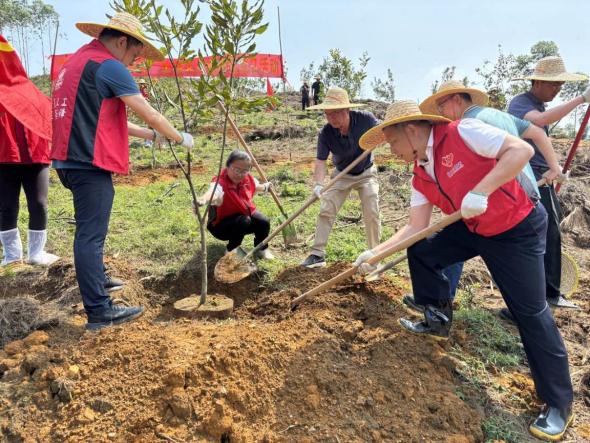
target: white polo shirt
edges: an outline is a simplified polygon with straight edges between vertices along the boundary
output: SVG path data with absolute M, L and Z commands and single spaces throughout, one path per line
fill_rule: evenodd
M 472 118 L 466 118 L 461 120 L 458 126 L 458 131 L 461 138 L 470 149 L 477 154 L 487 158 L 496 158 L 499 151 L 508 133 L 502 130 Z M 433 154 L 433 130 L 431 130 L 426 149 L 426 153 L 427 160 L 418 160 L 418 165 L 424 167 L 426 173 L 435 181 Z M 420 206 L 429 203 L 428 199 L 411 184 L 411 192 L 410 207 Z

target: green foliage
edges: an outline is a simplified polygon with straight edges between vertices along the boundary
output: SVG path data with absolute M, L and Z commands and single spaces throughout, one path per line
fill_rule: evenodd
M 529 54 L 520 55 L 516 56 L 512 54 L 505 54 L 502 49 L 501 45 L 498 46 L 498 56 L 496 60 L 493 64 L 488 60 L 485 61 L 482 67 L 476 68 L 476 72 L 483 80 L 484 88 L 490 97 L 490 106 L 501 110 L 505 110 L 511 98 L 518 94 L 526 91 L 529 87 L 529 83 L 525 81 L 513 81 L 513 79 L 525 77 L 531 74 L 537 61 L 544 57 L 554 55 L 559 55 L 559 50 L 557 45 L 551 41 L 540 41 L 531 47 Z
M 372 81 L 371 85 L 376 98 L 387 102 L 392 103 L 395 99 L 395 90 L 394 79 L 392 71 L 388 67 L 387 72 L 387 79 L 383 81 L 383 80 L 376 78 Z
M 518 425 L 505 417 L 495 415 L 487 418 L 482 423 L 482 429 L 484 433 L 486 443 L 491 443 L 497 441 L 503 441 L 507 443 L 520 443 L 526 438 L 517 428 Z
M 495 316 L 488 311 L 480 308 L 466 309 L 457 311 L 455 315 L 455 319 L 464 323 L 470 336 L 474 338 L 474 343 L 470 346 L 470 350 L 485 363 L 486 367 L 491 366 L 501 369 L 509 368 L 518 365 L 524 356 L 521 344 L 519 338 L 513 335 L 502 326 Z
M 359 59 L 359 67 L 355 67 L 353 61 L 343 55 L 339 49 L 329 49 L 329 56 L 324 58 L 322 62 L 317 69 L 317 73 L 321 78 L 326 88 L 333 86 L 341 87 L 347 91 L 351 99 L 357 98 L 360 94 L 362 84 L 367 75 L 365 69 L 370 59 L 366 50 Z M 301 79 L 310 79 L 315 71 L 313 61 L 308 68 L 301 69 Z
M 46 74 L 46 59 L 54 42 L 59 16 L 52 5 L 45 3 L 41 0 L 0 0 L 0 33 L 6 36 L 7 40 L 13 44 L 19 53 L 22 62 L 26 70 L 29 71 L 29 62 L 30 52 L 36 47 L 40 47 L 41 51 L 43 74 Z
M 431 88 L 431 93 L 434 94 L 438 89 L 441 84 L 447 81 L 454 79 L 456 69 L 455 65 L 450 67 L 446 67 L 443 71 L 441 75 L 441 79 L 436 81 L 432 83 Z M 466 86 L 469 86 L 470 82 L 467 76 L 460 81 Z

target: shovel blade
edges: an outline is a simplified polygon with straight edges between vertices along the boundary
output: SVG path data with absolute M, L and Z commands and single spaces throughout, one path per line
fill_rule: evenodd
M 284 227 L 281 231 L 285 245 L 288 246 L 295 244 L 298 242 L 297 232 L 293 223 L 290 223 Z M 279 218 L 280 223 L 282 223 L 288 219 L 285 216 L 281 214 Z
M 228 284 L 232 284 L 244 279 L 257 270 L 256 264 L 249 260 L 244 260 L 244 254 L 243 250 L 240 251 L 241 247 L 228 253 L 221 258 L 217 263 L 214 270 L 214 276 L 217 281 Z

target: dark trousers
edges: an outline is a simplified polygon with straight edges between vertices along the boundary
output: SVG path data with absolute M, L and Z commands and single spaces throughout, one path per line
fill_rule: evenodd
M 302 110 L 304 110 L 311 105 L 310 104 L 309 96 L 302 96 Z
M 452 300 L 455 298 L 457 289 L 462 272 L 464 262 L 459 262 L 449 266 L 443 270 L 443 275 L 449 280 L 450 288 L 450 299 Z
M 49 180 L 49 166 L 44 164 L 0 164 L 0 231 L 10 230 L 17 227 L 19 208 L 20 191 L 22 186 L 26 196 L 29 218 L 28 228 L 32 230 L 45 230 L 47 226 L 47 200 Z
M 553 186 L 541 186 L 539 189 L 541 197 L 541 202 L 545 208 L 548 215 L 548 222 L 546 244 L 546 251 L 544 257 L 546 284 L 546 296 L 554 298 L 560 296 L 561 276 L 561 237 L 559 224 L 562 218 L 562 212 L 555 190 Z
M 74 242 L 74 261 L 76 272 L 76 276 L 83 302 L 89 321 L 101 317 L 103 311 L 109 308 L 111 302 L 104 287 L 104 274 L 103 251 L 115 192 L 113 186 L 111 173 L 102 170 L 60 169 L 58 175 L 63 185 L 72 192 L 74 206 L 76 226 Z
M 215 225 L 209 223 L 207 228 L 216 239 L 228 241 L 227 250 L 230 251 L 241 245 L 245 235 L 254 234 L 254 246 L 256 246 L 266 238 L 270 231 L 270 220 L 260 212 L 256 211 L 250 216 L 238 214 L 224 218 Z M 262 249 L 268 248 L 266 244 Z
M 314 93 L 313 98 L 314 105 L 320 104 L 319 103 L 319 95 L 315 95 Z
M 543 261 L 547 224 L 546 210 L 539 204 L 521 223 L 504 233 L 490 237 L 484 237 L 470 232 L 462 221 L 450 225 L 437 234 L 416 244 L 408 249 L 408 258 L 415 299 L 418 304 L 439 306 L 450 298 L 450 283 L 441 271 L 453 263 L 465 261 L 479 255 L 485 262 L 508 307 L 516 320 L 538 396 L 550 406 L 563 407 L 570 405 L 573 400 L 573 394 L 566 349 L 545 298 L 545 278 Z

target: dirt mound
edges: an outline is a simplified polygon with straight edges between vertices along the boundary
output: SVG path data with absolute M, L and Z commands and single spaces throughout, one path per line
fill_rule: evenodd
M 581 182 L 572 180 L 565 183 L 559 194 L 559 200 L 562 207 L 564 218 L 561 223 L 561 229 L 563 233 L 570 236 L 579 247 L 586 247 L 590 246 L 590 202 L 587 190 L 587 186 Z
M 291 297 L 340 272 L 345 264 L 317 271 L 298 268 L 285 270 L 265 292 L 244 302 L 236 311 L 235 319 L 221 321 L 161 320 L 159 308 L 151 308 L 143 318 L 131 324 L 93 334 L 84 332 L 82 319 L 74 320 L 67 334 L 52 334 L 48 341 L 11 345 L 0 357 L 10 372 L 0 383 L 0 434 L 9 441 L 39 440 L 44 441 L 209 441 L 213 442 L 292 441 L 482 441 L 481 416 L 456 396 L 452 362 L 439 344 L 402 332 L 396 321 L 402 312 L 399 308 L 399 289 L 387 281 L 365 285 L 351 281 L 307 301 L 292 314 L 288 308 Z

